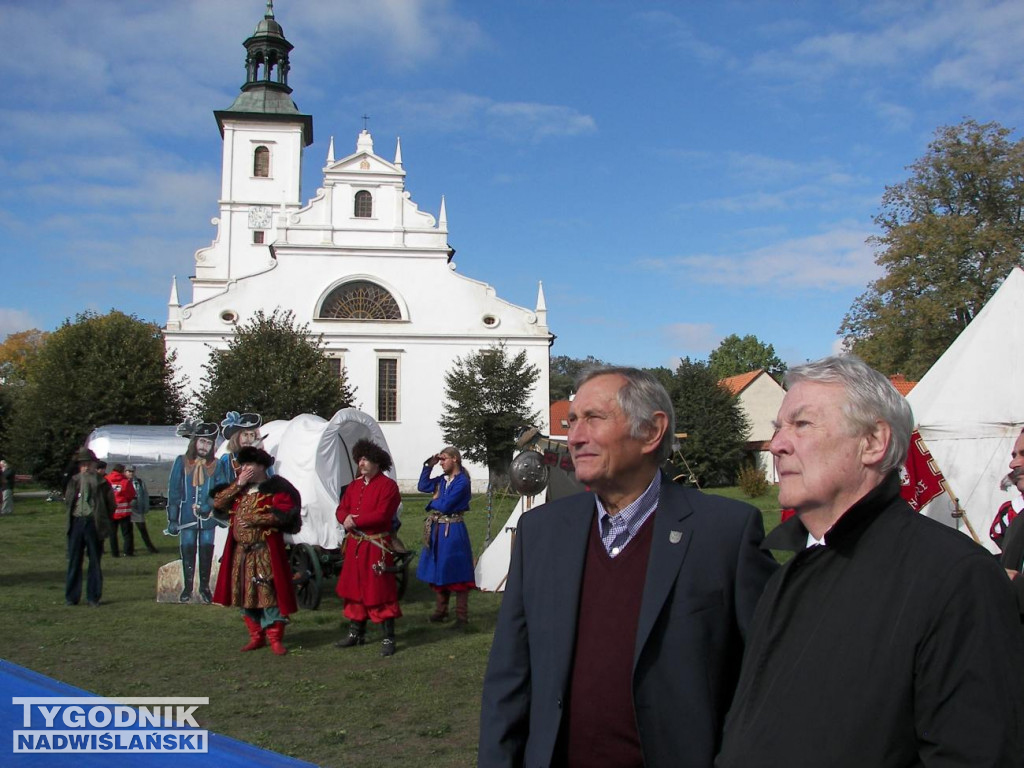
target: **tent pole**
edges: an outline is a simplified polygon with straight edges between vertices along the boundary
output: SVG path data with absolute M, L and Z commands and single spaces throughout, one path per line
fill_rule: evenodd
M 953 492 L 944 477 L 941 481 L 942 486 L 954 503 L 955 509 L 952 515 L 955 519 L 962 519 L 966 525 L 969 532 L 976 543 L 981 544 L 980 540 L 964 510 L 960 506 L 959 498 Z

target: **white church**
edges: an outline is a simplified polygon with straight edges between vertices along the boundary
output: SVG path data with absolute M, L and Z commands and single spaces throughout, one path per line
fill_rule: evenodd
M 313 143 L 312 116 L 299 113 L 288 85 L 290 45 L 268 2 L 266 14 L 246 41 L 246 81 L 231 107 L 214 113 L 223 138 L 222 181 L 214 243 L 196 252 L 191 303 L 179 304 L 176 278 L 172 283 L 164 341 L 193 392 L 204 385 L 204 369 L 212 350 L 227 348 L 237 324 L 247 322 L 256 311 L 292 310 L 297 321 L 323 337 L 328 355 L 356 390 L 355 405 L 378 420 L 391 449 L 402 490 L 413 489 L 424 459 L 443 446 L 438 420 L 444 408 L 444 375 L 457 359 L 503 342 L 511 356 L 523 351 L 540 372 L 530 408 L 547 420 L 550 333 L 542 285 L 533 311 L 500 299 L 492 286 L 458 274 L 449 242 L 444 198 L 437 216 L 419 209 L 406 190 L 400 139 L 391 161 L 375 153 L 373 138 L 365 129 L 358 135 L 353 153 L 336 159 L 333 137 L 326 156 L 322 187 L 303 205 L 300 188 L 302 152 Z M 469 465 L 477 489 L 486 483 L 486 470 Z M 546 435 L 549 424 L 537 424 Z

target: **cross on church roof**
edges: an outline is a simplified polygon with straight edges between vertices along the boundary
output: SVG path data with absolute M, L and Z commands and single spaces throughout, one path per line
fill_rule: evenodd
M 364 122 L 364 131 L 368 131 L 368 120 L 370 119 L 368 115 L 364 114 L 362 118 Z

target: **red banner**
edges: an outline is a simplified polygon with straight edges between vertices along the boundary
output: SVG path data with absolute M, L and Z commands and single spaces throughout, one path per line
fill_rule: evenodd
M 943 476 L 919 433 L 915 430 L 912 436 L 905 466 L 900 469 L 901 485 L 901 495 L 913 509 L 919 510 L 934 498 L 944 492 L 942 484 Z

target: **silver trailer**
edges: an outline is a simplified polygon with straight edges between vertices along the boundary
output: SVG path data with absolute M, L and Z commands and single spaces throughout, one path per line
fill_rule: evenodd
M 88 437 L 87 446 L 96 454 L 97 458 L 107 461 L 109 465 L 119 463 L 136 466 L 136 475 L 145 482 L 151 498 L 151 507 L 165 506 L 169 475 L 175 458 L 185 453 L 190 439 L 177 436 L 175 426 L 104 425 L 93 430 Z

